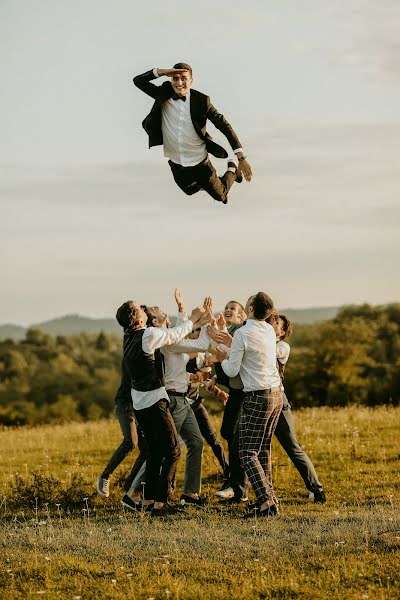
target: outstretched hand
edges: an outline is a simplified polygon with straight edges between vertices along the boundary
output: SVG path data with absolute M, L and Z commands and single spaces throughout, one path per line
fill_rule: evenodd
M 252 170 L 250 165 L 245 158 L 244 160 L 240 160 L 238 163 L 237 171 L 242 174 L 247 182 L 250 182 L 252 178 Z
M 183 313 L 185 312 L 185 310 L 183 298 L 181 293 L 179 289 L 177 288 L 176 288 L 174 293 L 174 297 L 177 304 L 178 310 L 178 312 Z

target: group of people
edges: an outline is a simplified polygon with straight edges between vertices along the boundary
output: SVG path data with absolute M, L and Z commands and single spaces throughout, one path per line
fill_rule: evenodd
M 223 482 L 216 495 L 221 503 L 247 505 L 246 516 L 269 517 L 278 514 L 278 504 L 272 484 L 271 443 L 274 434 L 299 472 L 311 497 L 318 503 L 324 503 L 326 498 L 313 464 L 297 439 L 289 402 L 284 392 L 284 372 L 291 348 L 285 340 L 291 335 L 292 326 L 288 318 L 278 313 L 270 297 L 262 291 L 249 297 L 245 306 L 237 301 L 229 301 L 220 315 L 215 319 L 211 297 L 207 297 L 202 305 L 195 308 L 187 315 L 181 293 L 176 289 L 175 296 L 178 312 L 177 322 L 172 326 L 166 313 L 157 306 L 148 307 L 129 300 L 119 307 L 116 317 L 124 332 L 121 384 L 116 395 L 115 410 L 123 435 L 123 441 L 113 454 L 97 483 L 97 490 L 103 496 L 109 496 L 110 475 L 137 444 L 140 452 L 124 485 L 123 505 L 129 509 L 148 511 L 155 517 L 180 512 L 175 493 L 175 476 L 182 443 L 187 447 L 183 489 L 180 499 L 181 505 L 203 506 L 207 501 L 201 494 L 203 438 L 209 444 L 221 468 Z M 225 409 L 220 434 L 227 441 L 228 455 L 212 423 L 199 390 L 202 386 L 222 400 Z M 249 483 L 254 491 L 255 502 L 249 503 L 247 493 Z

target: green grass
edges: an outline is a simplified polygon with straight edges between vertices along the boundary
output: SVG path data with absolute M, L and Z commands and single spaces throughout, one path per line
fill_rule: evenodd
M 376 599 L 399 598 L 400 583 L 398 575 L 400 544 L 399 496 L 400 414 L 395 408 L 355 408 L 333 409 L 322 408 L 298 411 L 295 416 L 299 437 L 314 462 L 329 499 L 326 506 L 317 506 L 309 501 L 301 479 L 275 440 L 273 447 L 275 488 L 281 504 L 281 516 L 273 520 L 243 521 L 243 510 L 223 508 L 212 498 L 219 481 L 216 461 L 207 446 L 204 453 L 203 493 L 212 499 L 204 509 L 186 509 L 185 514 L 161 521 L 123 511 L 119 502 L 121 495 L 120 483 L 133 458 L 129 456 L 114 475 L 110 499 L 92 496 L 94 483 L 120 438 L 118 426 L 115 420 L 0 431 L 1 466 L 0 471 L 1 534 L 0 543 L 0 597 L 9 599 L 34 597 L 57 598 L 201 599 L 256 598 L 345 598 Z M 31 472 L 46 476 L 39 495 L 41 499 L 36 511 Z M 12 497 L 16 473 L 20 475 L 20 497 Z M 78 474 L 82 481 L 75 479 L 76 497 L 71 496 L 71 482 Z M 178 493 L 181 488 L 183 460 L 178 475 Z M 71 498 L 71 506 L 62 505 L 66 498 Z

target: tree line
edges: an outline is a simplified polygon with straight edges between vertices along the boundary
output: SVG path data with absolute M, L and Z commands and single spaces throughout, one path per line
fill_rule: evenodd
M 318 406 L 341 406 L 352 404 L 374 406 L 382 404 L 398 404 L 400 396 L 400 304 L 377 306 L 365 305 L 342 307 L 334 319 L 311 325 L 295 325 L 292 337 L 288 339 L 292 349 L 285 375 L 285 391 L 293 407 Z M 120 369 L 122 338 L 102 333 L 97 335 L 81 334 L 77 336 L 48 336 L 38 329 L 29 329 L 24 340 L 17 342 L 7 339 L 0 342 L 0 425 L 9 426 L 94 419 L 109 416 L 113 409 L 114 396 L 120 381 Z M 223 410 L 216 403 L 214 410 Z

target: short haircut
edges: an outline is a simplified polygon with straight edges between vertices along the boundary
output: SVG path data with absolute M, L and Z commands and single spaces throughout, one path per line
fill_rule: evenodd
M 279 320 L 279 316 L 278 311 L 274 308 L 273 308 L 269 315 L 265 320 L 268 323 L 273 326 L 277 324 Z
M 193 78 L 192 69 L 190 65 L 186 63 L 182 62 L 178 62 L 172 67 L 175 69 L 177 69 L 188 70 L 190 74 L 191 78 Z
M 263 320 L 267 319 L 270 315 L 274 307 L 273 301 L 266 293 L 262 292 L 258 292 L 253 298 L 251 302 L 252 308 L 253 306 L 254 316 L 257 320 Z
M 228 301 L 225 305 L 226 306 L 231 303 L 238 305 L 243 312 L 245 312 L 245 309 L 243 305 L 238 301 L 234 300 L 232 300 Z
M 285 339 L 289 337 L 292 333 L 293 331 L 293 327 L 291 322 L 287 316 L 283 314 L 279 314 L 279 319 L 281 319 L 283 323 L 283 334 L 280 339 L 284 340 Z
M 135 301 L 130 300 L 123 303 L 118 309 L 116 314 L 116 318 L 120 326 L 125 329 L 135 327 L 139 324 L 140 318 L 141 308 Z

